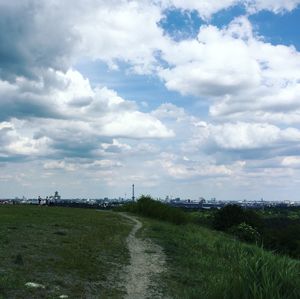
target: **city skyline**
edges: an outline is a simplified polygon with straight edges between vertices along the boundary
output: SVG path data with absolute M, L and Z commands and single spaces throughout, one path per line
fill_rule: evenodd
M 184 198 L 213 197 L 222 200 L 260 199 L 271 200 L 299 200 L 300 188 L 300 0 L 269 1 L 265 0 L 188 1 L 178 0 L 131 0 L 45 1 L 29 0 L 9 3 L 0 1 L 0 197 L 35 197 L 41 194 L 52 194 L 56 189 L 66 198 L 89 197 L 117 197 L 130 193 L 132 184 L 136 185 L 136 196 L 147 194 L 163 198 L 167 195 Z

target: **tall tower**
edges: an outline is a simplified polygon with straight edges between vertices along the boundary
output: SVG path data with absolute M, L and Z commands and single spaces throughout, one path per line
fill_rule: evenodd
M 135 187 L 133 183 L 132 188 L 132 201 L 135 201 L 134 186 Z

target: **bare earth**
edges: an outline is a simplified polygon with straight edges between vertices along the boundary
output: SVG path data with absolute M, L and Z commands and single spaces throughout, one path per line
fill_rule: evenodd
M 124 280 L 127 293 L 124 299 L 130 299 L 163 298 L 160 288 L 157 284 L 158 280 L 158 275 L 165 270 L 165 256 L 161 247 L 148 240 L 137 239 L 136 235 L 137 231 L 142 228 L 142 223 L 137 219 L 124 213 L 120 213 L 125 217 L 136 223 L 135 224 L 127 239 L 127 244 L 130 255 L 130 264 L 125 269 L 125 276 Z

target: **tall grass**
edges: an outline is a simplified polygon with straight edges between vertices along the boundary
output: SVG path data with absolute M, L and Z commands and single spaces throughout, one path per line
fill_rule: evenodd
M 144 231 L 145 236 L 153 238 L 164 247 L 168 260 L 168 272 L 162 280 L 166 282 L 166 296 L 173 298 L 179 298 L 232 299 L 300 299 L 300 263 L 287 257 L 276 256 L 254 245 L 245 244 L 231 238 L 224 234 L 189 224 L 184 226 L 176 226 L 162 222 L 147 220 L 147 227 Z
M 224 293 L 224 298 L 232 299 L 247 298 L 256 298 L 260 299 L 267 298 L 278 299 L 283 298 L 287 299 L 291 298 L 300 298 L 300 293 L 298 288 L 300 269 L 300 264 L 286 257 L 279 257 L 254 247 L 250 247 L 240 243 L 231 241 L 233 243 L 225 243 L 221 248 L 221 255 L 228 257 L 228 261 L 232 264 L 228 277 L 223 281 Z M 230 284 L 227 283 L 229 279 Z

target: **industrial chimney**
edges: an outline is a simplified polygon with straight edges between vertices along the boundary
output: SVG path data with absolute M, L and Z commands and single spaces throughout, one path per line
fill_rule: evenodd
M 132 188 L 132 201 L 135 201 L 134 186 L 135 187 L 133 183 Z

